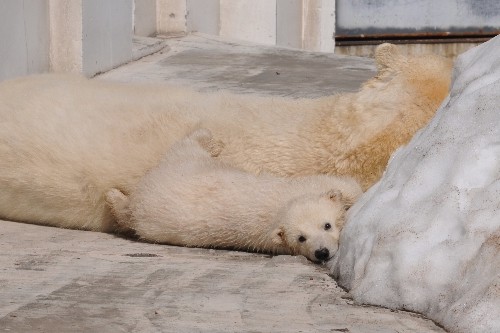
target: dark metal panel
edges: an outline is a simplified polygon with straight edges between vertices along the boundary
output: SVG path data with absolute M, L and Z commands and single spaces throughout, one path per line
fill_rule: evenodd
M 393 39 L 422 40 L 470 39 L 472 40 L 488 38 L 500 34 L 500 0 L 349 0 L 337 0 L 336 5 L 337 20 L 336 33 L 336 40 L 340 42 L 344 40 L 389 40 Z

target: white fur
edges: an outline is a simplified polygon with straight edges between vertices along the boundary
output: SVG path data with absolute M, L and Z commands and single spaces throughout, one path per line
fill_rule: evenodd
M 220 146 L 212 141 L 210 132 L 206 130 L 197 130 L 190 136 L 174 145 L 155 169 L 145 175 L 128 198 L 120 190 L 112 189 L 107 194 L 107 200 L 121 225 L 133 229 L 143 239 L 153 242 L 195 247 L 230 248 L 272 253 L 301 254 L 314 261 L 327 260 L 336 252 L 340 230 L 344 222 L 345 211 L 362 192 L 358 183 L 352 179 L 322 175 L 290 179 L 279 178 L 268 174 L 253 175 L 212 158 L 220 153 Z M 298 241 L 302 235 L 306 241 Z M 327 222 L 331 228 L 324 228 Z
M 70 228 L 105 231 L 117 229 L 105 203 L 105 194 L 111 187 L 130 192 L 146 172 L 156 167 L 164 154 L 173 143 L 200 126 L 208 128 L 227 145 L 218 158 L 253 173 L 267 172 L 281 176 L 302 176 L 322 173 L 355 177 L 365 189 L 379 179 L 392 152 L 407 142 L 432 116 L 447 92 L 451 67 L 449 61 L 435 57 L 407 58 L 399 54 L 395 46 L 386 44 L 377 49 L 376 60 L 380 72 L 356 93 L 336 95 L 312 100 L 269 97 L 243 96 L 224 93 L 200 93 L 189 90 L 155 85 L 130 85 L 85 79 L 74 75 L 41 75 L 0 82 L 0 218 Z

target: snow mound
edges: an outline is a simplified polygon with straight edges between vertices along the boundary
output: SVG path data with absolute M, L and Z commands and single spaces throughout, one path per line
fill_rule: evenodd
M 349 290 L 356 302 L 408 310 L 422 313 L 452 332 L 500 332 L 500 36 L 461 55 L 455 63 L 451 92 L 429 125 L 418 133 L 408 145 L 394 154 L 381 181 L 369 190 L 351 210 L 340 240 L 340 248 L 332 263 L 332 272 L 339 284 Z

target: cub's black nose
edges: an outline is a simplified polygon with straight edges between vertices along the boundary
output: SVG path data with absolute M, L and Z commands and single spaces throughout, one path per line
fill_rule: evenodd
M 329 259 L 330 253 L 329 255 L 329 250 L 326 248 L 322 248 L 315 251 L 315 257 L 319 260 L 324 261 L 328 259 Z

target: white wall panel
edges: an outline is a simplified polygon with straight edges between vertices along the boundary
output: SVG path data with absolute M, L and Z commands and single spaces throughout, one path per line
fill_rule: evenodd
M 23 75 L 49 71 L 49 25 L 48 0 L 0 0 L 0 80 Z

